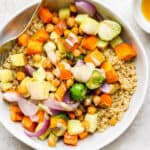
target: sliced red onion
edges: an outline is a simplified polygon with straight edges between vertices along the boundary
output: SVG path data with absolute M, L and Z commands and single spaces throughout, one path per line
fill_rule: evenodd
M 68 103 L 70 103 L 71 99 L 68 91 L 63 98 L 63 102 Z
M 68 104 L 63 102 L 59 102 L 55 100 L 53 100 L 49 98 L 48 100 L 44 101 L 44 105 L 45 105 L 51 109 L 53 109 L 61 111 L 74 111 L 79 105 L 79 103 L 72 103 Z
M 57 110 L 50 108 L 49 110 L 52 116 L 55 115 L 56 115 L 61 112 L 58 110 Z
M 88 14 L 92 17 L 95 16 L 96 10 L 95 6 L 88 2 L 84 1 L 79 0 L 81 1 L 76 1 L 75 4 L 79 13 L 84 13 Z
M 35 132 L 30 132 L 26 130 L 25 129 L 25 134 L 30 137 L 38 137 L 45 133 L 49 127 L 50 123 L 50 119 L 48 118 L 49 119 L 45 119 L 41 128 L 41 129 Z
M 38 107 L 36 105 L 29 101 L 23 98 L 22 96 L 15 92 L 7 92 L 3 94 L 4 99 L 9 102 L 17 102 L 19 106 L 19 109 L 20 107 L 22 113 L 27 116 L 31 116 L 35 115 L 38 110 Z
M 29 101 L 23 98 L 19 98 L 21 99 L 18 99 L 18 103 L 19 107 L 20 108 L 22 113 L 27 116 L 32 116 L 36 114 L 38 110 L 38 109 L 37 105 L 36 105 Z
M 84 61 L 80 59 L 80 60 L 77 61 L 75 66 L 80 66 L 84 65 Z
M 35 72 L 35 70 L 31 65 L 27 64 L 25 67 L 25 69 L 26 73 L 30 76 L 33 76 L 33 72 Z
M 8 102 L 18 102 L 22 97 L 16 92 L 7 92 L 3 94 L 3 98 Z
M 103 84 L 100 88 L 100 91 L 106 93 L 110 93 L 111 88 L 109 84 L 107 83 Z

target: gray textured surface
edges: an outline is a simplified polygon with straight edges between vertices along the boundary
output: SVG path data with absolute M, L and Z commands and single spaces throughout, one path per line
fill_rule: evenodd
M 141 149 L 145 150 L 149 150 L 150 148 L 150 141 L 149 143 L 150 135 L 149 133 L 150 129 L 150 119 L 149 115 L 150 111 L 150 87 L 149 87 L 147 96 L 145 100 L 144 104 L 140 112 L 133 123 L 127 131 L 117 140 L 103 149 L 104 150 L 141 150 Z M 123 16 L 124 18 L 134 29 L 145 47 L 148 56 L 150 57 L 150 35 L 148 35 L 138 28 L 138 26 L 136 25 L 132 15 L 132 5 L 131 7 L 132 0 L 127 0 L 123 1 L 117 0 L 105 0 L 108 5 L 111 5 L 112 8 Z M 22 8 L 27 5 L 34 2 L 39 1 L 37 0 L 0 0 L 0 30 L 4 24 L 5 25 L 8 19 L 12 17 L 14 13 L 18 12 Z M 0 149 L 15 150 L 31 150 L 30 148 L 17 140 L 11 135 L 6 131 L 2 125 L 0 125 Z

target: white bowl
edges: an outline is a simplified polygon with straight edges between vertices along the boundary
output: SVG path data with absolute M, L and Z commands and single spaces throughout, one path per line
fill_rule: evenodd
M 124 29 L 124 34 L 126 39 L 130 39 L 131 44 L 134 46 L 137 51 L 137 57 L 136 62 L 138 81 L 138 86 L 135 93 L 132 98 L 129 109 L 128 110 L 125 114 L 122 121 L 121 121 L 114 127 L 112 127 L 107 130 L 103 133 L 97 133 L 78 143 L 78 146 L 74 147 L 67 146 L 63 144 L 63 142 L 58 143 L 56 148 L 52 148 L 55 150 L 71 150 L 69 149 L 78 150 L 84 149 L 89 150 L 94 150 L 102 148 L 116 139 L 122 134 L 125 132 L 125 131 L 131 124 L 135 118 L 141 107 L 144 101 L 144 100 L 148 86 L 148 72 L 149 74 L 148 65 L 148 61 L 147 56 L 141 42 L 138 38 L 134 32 L 134 30 L 125 22 L 124 18 L 120 17 L 117 13 L 112 12 L 111 8 L 107 6 L 104 2 L 97 0 L 88 0 L 91 2 L 97 7 L 97 10 L 107 18 L 115 19 L 121 23 Z M 1 115 L 0 120 L 1 122 L 8 131 L 18 139 L 31 147 L 35 149 L 43 150 L 47 150 L 51 148 L 49 147 L 48 147 L 46 142 L 40 141 L 36 139 L 32 139 L 26 136 L 23 131 L 22 127 L 18 124 L 10 121 L 9 110 L 7 103 L 6 105 L 1 99 L 0 104 L 0 113 Z
M 137 23 L 140 27 L 142 29 L 146 32 L 150 34 L 150 21 L 147 20 L 144 16 L 141 9 L 142 1 L 143 0 L 134 0 L 132 5 L 133 7 L 132 6 L 133 14 L 133 15 Z

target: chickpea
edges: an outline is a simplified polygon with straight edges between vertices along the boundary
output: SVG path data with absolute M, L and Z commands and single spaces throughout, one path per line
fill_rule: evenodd
M 65 30 L 64 32 L 64 36 L 67 37 L 68 37 L 71 31 L 69 30 Z
M 77 9 L 75 5 L 70 5 L 70 8 L 71 12 L 76 13 L 77 11 Z
M 69 88 L 73 85 L 74 82 L 73 79 L 70 79 L 66 81 L 66 85 L 68 89 Z
M 75 110 L 75 116 L 79 117 L 80 116 L 82 115 L 82 111 L 80 109 L 76 109 L 78 110 Z
M 47 24 L 46 26 L 46 30 L 49 34 L 50 33 L 54 30 L 54 25 L 50 24 Z
M 77 49 L 76 48 L 73 52 L 73 54 L 76 58 L 77 57 L 81 55 L 81 51 Z
M 93 106 L 89 106 L 87 110 L 88 112 L 88 113 L 92 114 L 96 113 L 96 107 Z
M 78 27 L 74 27 L 73 26 L 72 31 L 75 35 L 78 35 L 79 31 Z
M 25 73 L 21 71 L 19 71 L 18 73 L 17 71 L 16 77 L 18 81 L 22 81 L 25 77 Z
M 53 81 L 52 79 L 52 84 L 56 87 L 58 87 L 60 85 L 60 81 L 58 79 L 54 79 Z
M 95 106 L 98 106 L 100 103 L 100 99 L 101 101 L 100 96 L 94 96 L 93 98 L 93 102 Z
M 42 58 L 40 54 L 35 54 L 33 57 L 33 61 L 36 62 L 40 62 Z
M 67 24 L 71 29 L 75 24 L 75 19 L 72 17 L 71 17 L 67 19 Z
M 58 24 L 59 22 L 59 18 L 55 16 L 52 18 L 52 23 L 54 24 Z
M 112 118 L 108 121 L 111 126 L 115 126 L 117 122 L 117 119 L 113 118 Z
M 17 88 L 17 92 L 22 95 L 26 94 L 27 92 L 27 88 L 24 86 L 20 86 Z
M 42 64 L 43 68 L 50 69 L 52 66 L 51 61 L 49 59 L 45 59 Z

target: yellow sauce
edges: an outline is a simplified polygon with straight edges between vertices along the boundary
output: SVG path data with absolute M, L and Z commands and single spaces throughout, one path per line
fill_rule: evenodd
M 145 18 L 149 21 L 150 21 L 150 0 L 142 0 L 142 7 L 141 5 L 142 9 L 142 12 Z

